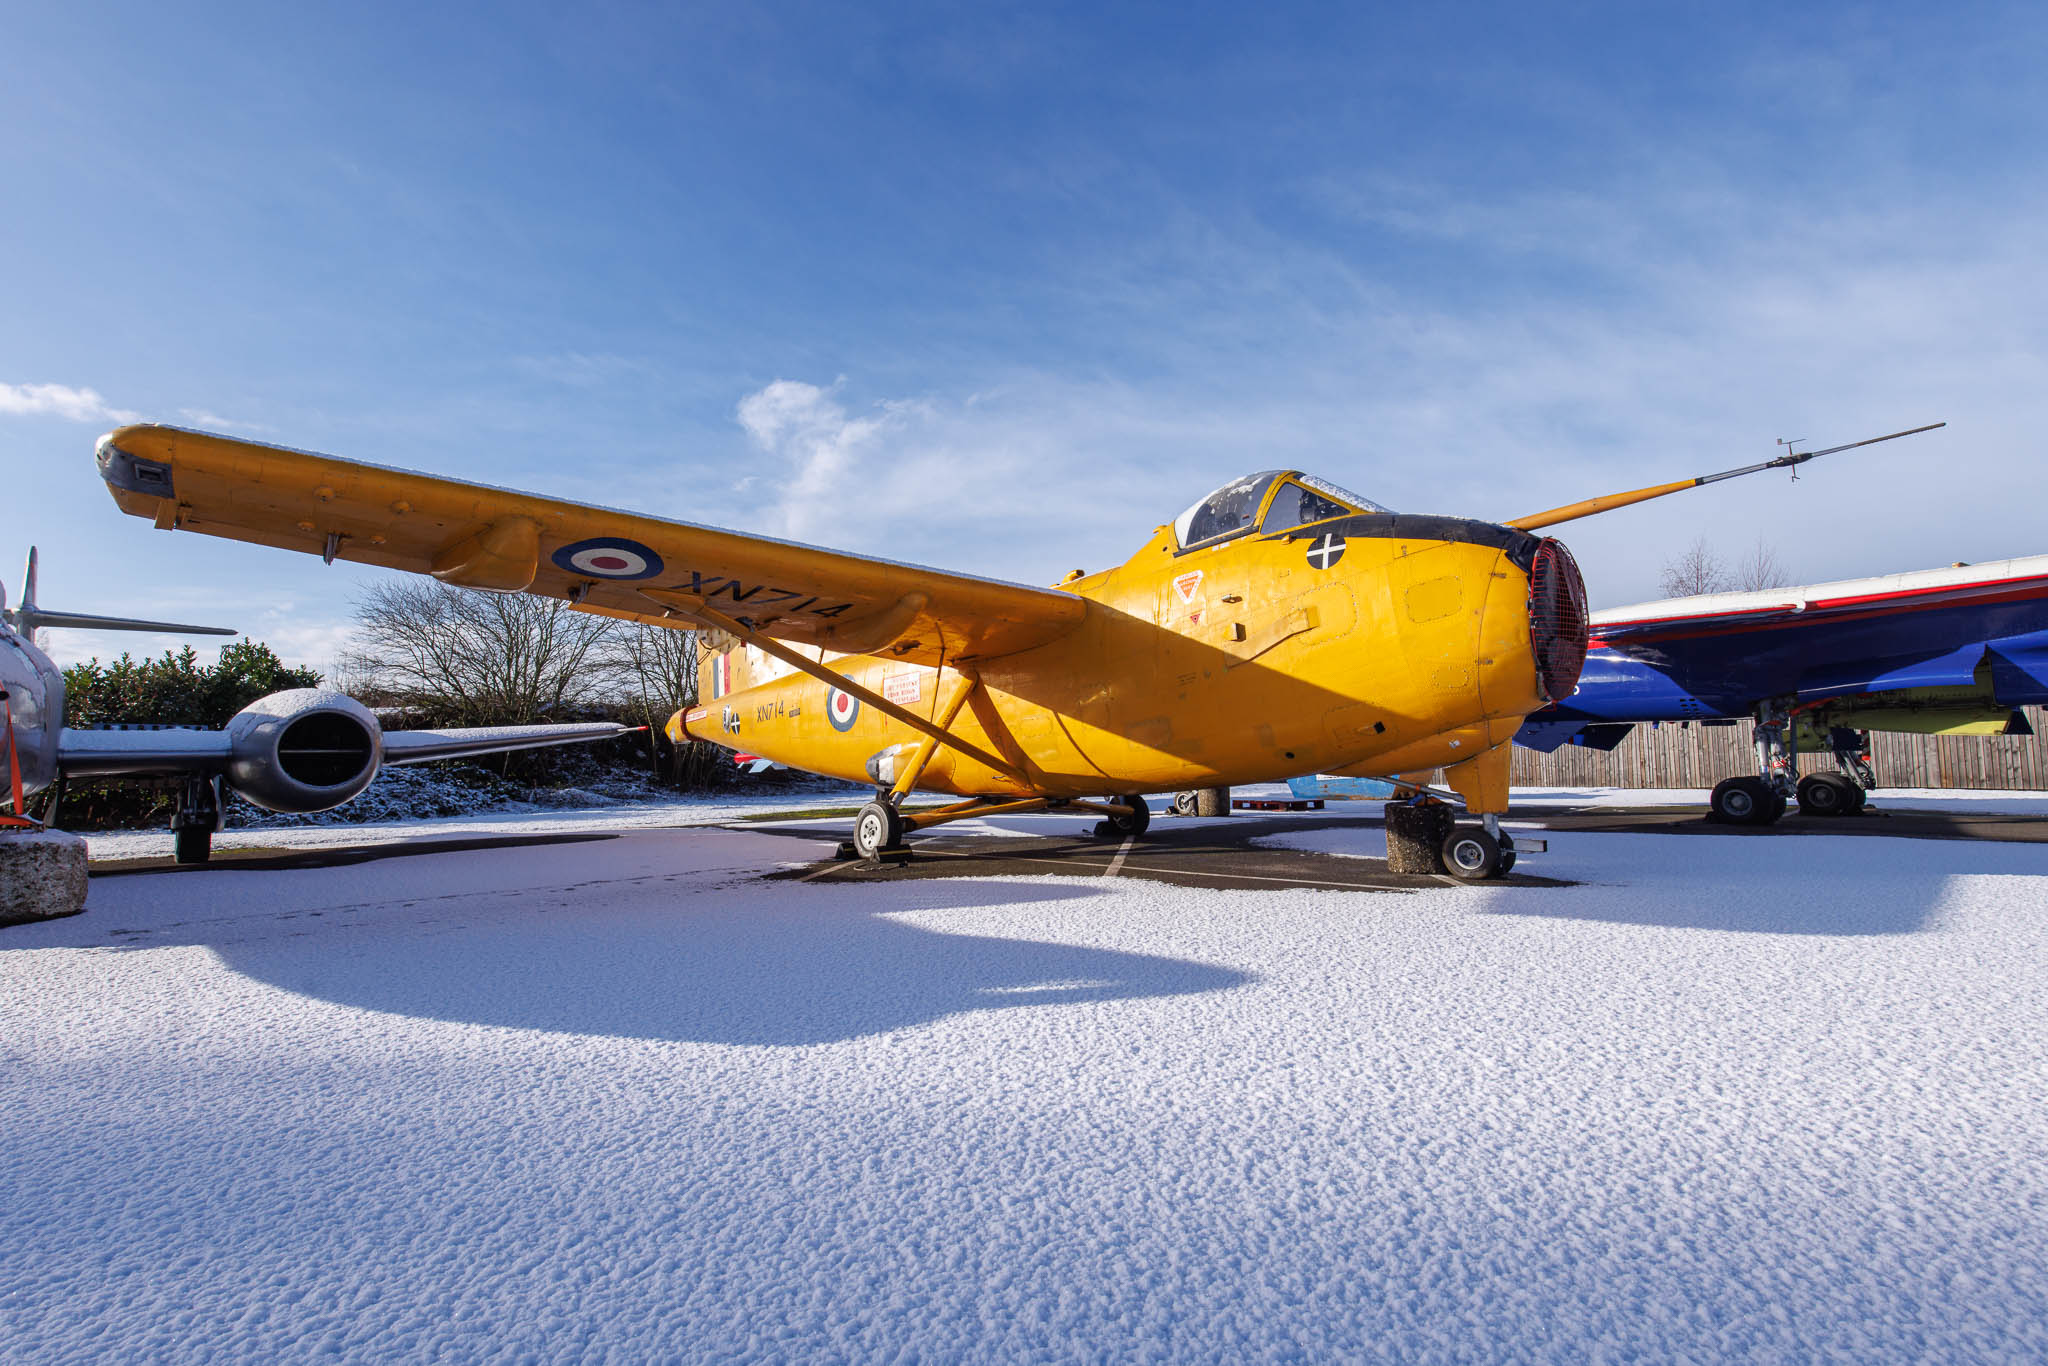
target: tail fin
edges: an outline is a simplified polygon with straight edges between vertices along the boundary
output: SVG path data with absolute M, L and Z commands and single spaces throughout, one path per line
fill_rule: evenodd
M 32 638 L 35 631 L 44 627 L 101 630 L 147 631 L 180 634 L 215 635 L 235 635 L 240 633 L 233 629 L 160 622 L 148 620 L 46 611 L 36 605 L 38 556 L 36 547 L 31 547 L 28 553 L 19 605 L 6 614 L 10 625 L 21 634 Z

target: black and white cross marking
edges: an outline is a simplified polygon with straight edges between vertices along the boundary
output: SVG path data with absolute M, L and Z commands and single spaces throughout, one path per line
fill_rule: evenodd
M 1306 554 L 1307 562 L 1313 567 L 1320 569 L 1332 568 L 1342 557 L 1347 544 L 1344 538 L 1333 532 L 1326 533 L 1309 548 Z

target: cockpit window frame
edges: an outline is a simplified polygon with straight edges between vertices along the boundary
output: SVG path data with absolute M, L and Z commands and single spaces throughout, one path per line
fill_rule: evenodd
M 1298 530 L 1300 525 L 1313 525 L 1347 516 L 1388 513 L 1390 509 L 1299 470 L 1276 469 L 1256 471 L 1222 485 L 1181 513 L 1170 525 L 1175 544 L 1174 557 L 1210 548 L 1246 535 L 1277 537 Z M 1181 543 L 1181 525 L 1220 495 L 1243 484 L 1262 479 L 1266 481 L 1250 521 L 1239 527 L 1185 544 Z M 1339 504 L 1345 510 L 1314 522 L 1267 531 L 1264 522 L 1276 498 L 1290 481 L 1312 493 Z
M 1277 469 L 1256 471 L 1234 479 L 1216 488 L 1181 513 L 1171 525 L 1176 545 L 1176 556 L 1217 545 L 1257 531 L 1274 489 L 1290 475 L 1289 471 Z M 1194 541 L 1181 543 L 1183 520 L 1192 523 L 1192 517 L 1226 492 L 1259 480 L 1265 480 L 1248 521 L 1243 525 Z

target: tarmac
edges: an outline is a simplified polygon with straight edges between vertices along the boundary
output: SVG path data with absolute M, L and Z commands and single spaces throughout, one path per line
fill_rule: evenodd
M 1263 847 L 1258 838 L 1352 822 L 1374 827 L 1381 824 L 1380 802 L 1335 802 L 1316 813 L 1249 812 L 1197 820 L 1157 815 L 1143 839 L 1096 838 L 1073 820 L 1047 821 L 1048 833 L 984 833 L 967 824 L 912 834 L 909 858 L 876 863 L 832 857 L 761 875 L 767 880 L 827 883 L 998 876 L 1129 877 L 1189 887 L 1248 890 L 1293 888 L 1400 894 L 1446 884 L 1461 885 L 1447 876 L 1393 875 L 1381 859 Z M 1995 842 L 2048 842 L 2048 815 L 1884 810 L 1881 799 L 1857 817 L 1804 817 L 1793 811 L 1771 826 L 1745 827 L 1710 822 L 1698 806 L 1588 807 L 1566 801 L 1519 803 L 1510 820 L 1526 847 L 1530 826 L 1542 831 L 1735 836 L 1761 839 L 1886 837 Z M 368 843 L 302 850 L 218 850 L 206 868 L 257 871 L 331 867 L 463 850 L 607 839 L 609 834 L 584 833 Z M 850 834 L 852 807 L 842 816 L 736 822 L 731 827 L 803 841 L 843 840 Z M 92 877 L 192 871 L 161 857 L 93 862 Z M 1511 875 L 1490 885 L 1561 887 L 1573 884 L 1543 875 L 1541 853 L 1525 853 Z

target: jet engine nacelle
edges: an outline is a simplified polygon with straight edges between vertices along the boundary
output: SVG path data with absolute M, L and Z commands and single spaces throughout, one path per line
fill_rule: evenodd
M 274 812 L 311 813 L 339 806 L 368 787 L 384 759 L 381 728 L 373 712 L 348 695 L 321 689 L 297 689 L 270 694 L 240 711 L 226 726 L 231 752 L 225 775 L 226 782 L 250 802 Z

